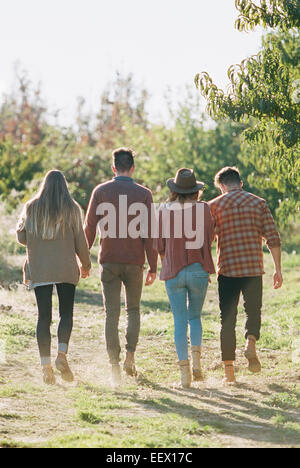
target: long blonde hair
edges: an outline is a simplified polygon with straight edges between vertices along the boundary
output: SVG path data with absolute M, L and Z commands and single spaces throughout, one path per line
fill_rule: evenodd
M 61 171 L 53 170 L 46 174 L 45 178 L 37 195 L 30 201 L 26 204 L 20 218 L 18 225 L 18 229 L 22 229 L 26 224 L 26 230 L 35 236 L 40 237 L 44 240 L 55 240 L 61 232 L 65 235 L 66 225 L 78 229 L 82 221 L 81 214 L 81 210 L 79 206 L 72 198 L 69 191 L 65 177 Z

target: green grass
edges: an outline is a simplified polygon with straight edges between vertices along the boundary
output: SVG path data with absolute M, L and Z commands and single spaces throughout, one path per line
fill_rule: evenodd
M 0 438 L 0 448 L 8 448 L 12 449 L 17 448 L 30 448 L 30 446 L 22 443 L 14 442 L 16 441 L 2 440 Z
M 25 394 L 32 395 L 43 395 L 44 391 L 43 387 L 35 386 L 29 383 L 16 384 L 12 384 L 10 383 L 2 386 L 0 386 L 0 398 L 23 398 Z
M 24 318 L 18 315 L 13 312 L 8 313 L 0 310 L 1 315 L 0 330 L 0 339 L 4 341 L 5 345 L 5 349 L 7 353 L 14 353 L 22 350 L 29 346 L 32 342 L 35 337 L 36 333 L 36 324 L 32 321 Z
M 300 394 L 292 391 L 288 393 L 280 393 L 271 397 L 270 399 L 266 400 L 266 404 L 273 407 L 285 409 L 300 409 Z
M 98 447 L 107 448 L 109 447 L 122 448 L 130 447 L 135 448 L 143 447 L 147 448 L 182 447 L 212 447 L 217 445 L 213 440 L 212 436 L 215 432 L 215 428 L 207 426 L 202 426 L 198 423 L 184 420 L 176 415 L 170 415 L 168 419 L 163 417 L 151 418 L 148 417 L 140 418 L 130 416 L 121 418 L 112 417 L 109 422 L 107 422 L 96 430 L 93 428 L 92 432 L 70 434 L 56 439 L 47 443 L 46 447 L 62 447 L 77 448 Z M 98 418 L 93 415 L 92 420 L 99 424 Z M 90 420 L 86 422 L 88 429 L 91 423 Z
M 15 414 L 4 413 L 0 413 L 0 421 L 1 419 L 12 420 L 17 420 L 22 418 L 19 415 Z
M 90 411 L 79 411 L 78 415 L 80 420 L 82 420 L 82 421 L 92 425 L 97 425 L 103 422 L 103 418 L 100 417 L 96 415 Z
M 71 395 L 76 402 L 76 406 L 80 412 L 87 412 L 95 410 L 95 411 L 107 413 L 109 410 L 130 408 L 132 406 L 125 400 L 121 400 L 108 389 L 104 389 L 89 385 L 85 385 L 77 388 L 71 392 Z

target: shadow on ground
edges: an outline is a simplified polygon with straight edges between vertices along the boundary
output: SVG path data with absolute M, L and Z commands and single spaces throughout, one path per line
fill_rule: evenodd
M 83 304 L 85 304 L 102 307 L 103 305 L 102 295 L 100 293 L 96 293 L 92 291 L 85 290 L 81 290 L 77 289 L 76 294 L 76 303 Z
M 200 427 L 210 426 L 218 432 L 230 436 L 236 436 L 242 439 L 288 446 L 299 445 L 299 431 L 291 427 L 287 428 L 282 425 L 275 426 L 270 422 L 271 418 L 278 417 L 288 422 L 299 421 L 299 412 L 295 410 L 286 411 L 280 408 L 270 408 L 257 404 L 258 398 L 242 392 L 232 395 L 217 388 L 197 389 L 166 388 L 150 381 L 144 376 L 139 376 L 139 385 L 151 388 L 166 394 L 164 397 L 146 400 L 126 392 L 116 392 L 116 395 L 122 399 L 126 399 L 135 404 L 140 405 L 146 410 L 151 410 L 161 414 L 177 414 L 198 423 Z M 246 384 L 239 384 L 235 389 L 248 390 L 255 394 L 257 390 Z M 208 407 L 199 409 L 192 404 L 200 401 Z M 285 392 L 290 391 L 281 385 L 276 390 L 272 387 L 272 391 Z M 182 397 L 189 400 L 191 404 L 177 401 Z M 272 393 L 263 392 L 266 397 Z M 262 394 L 258 389 L 257 393 Z

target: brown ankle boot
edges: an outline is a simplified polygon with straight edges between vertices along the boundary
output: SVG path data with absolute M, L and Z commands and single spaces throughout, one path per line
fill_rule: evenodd
M 72 372 L 69 366 L 66 355 L 65 353 L 58 353 L 58 356 L 55 362 L 56 367 L 58 371 L 60 371 L 62 379 L 67 382 L 72 382 L 74 381 L 74 377 Z
M 51 365 L 46 365 L 45 367 L 44 365 L 42 369 L 43 373 L 43 380 L 45 384 L 50 385 L 54 385 L 56 384 L 56 380 L 54 374 L 53 369 Z
M 191 370 L 190 361 L 188 360 L 187 360 L 178 361 L 178 363 L 180 368 L 181 376 L 181 384 L 183 388 L 190 388 L 191 386 L 192 378 L 192 374 Z
M 256 349 L 256 338 L 253 336 L 248 336 L 247 341 L 247 342 L 244 354 L 249 363 L 248 370 L 253 373 L 257 373 L 261 372 L 261 364 L 257 356 Z
M 226 384 L 233 385 L 236 383 L 234 367 L 233 361 L 226 361 L 224 362 L 225 370 L 225 377 L 223 381 Z
M 137 375 L 137 373 L 135 365 L 135 357 L 134 359 L 135 354 L 136 353 L 132 352 L 127 351 L 126 356 L 124 363 L 124 367 L 123 367 L 126 374 L 133 377 Z
M 203 376 L 201 366 L 201 347 L 199 346 L 192 346 L 192 352 L 193 372 L 193 377 L 194 381 L 203 381 Z

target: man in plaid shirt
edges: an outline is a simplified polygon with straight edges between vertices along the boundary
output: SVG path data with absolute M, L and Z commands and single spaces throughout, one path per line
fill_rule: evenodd
M 237 316 L 237 309 L 241 292 L 244 299 L 244 305 L 247 318 L 245 337 L 247 341 L 245 355 L 249 362 L 249 371 L 254 372 L 261 372 L 261 365 L 257 356 L 255 343 L 260 337 L 262 298 L 262 276 L 264 272 L 262 242 L 264 240 L 273 257 L 275 269 L 274 278 L 274 289 L 280 288 L 283 282 L 281 270 L 281 240 L 270 211 L 265 200 L 243 190 L 243 186 L 238 169 L 234 167 L 225 167 L 215 176 L 215 185 L 222 191 L 222 195 L 209 202 L 215 225 L 215 231 L 217 240 L 219 301 L 221 313 L 221 341 L 222 359 L 225 365 L 225 381 L 229 383 L 235 383 L 234 365 L 236 346 L 236 336 L 235 331 Z

